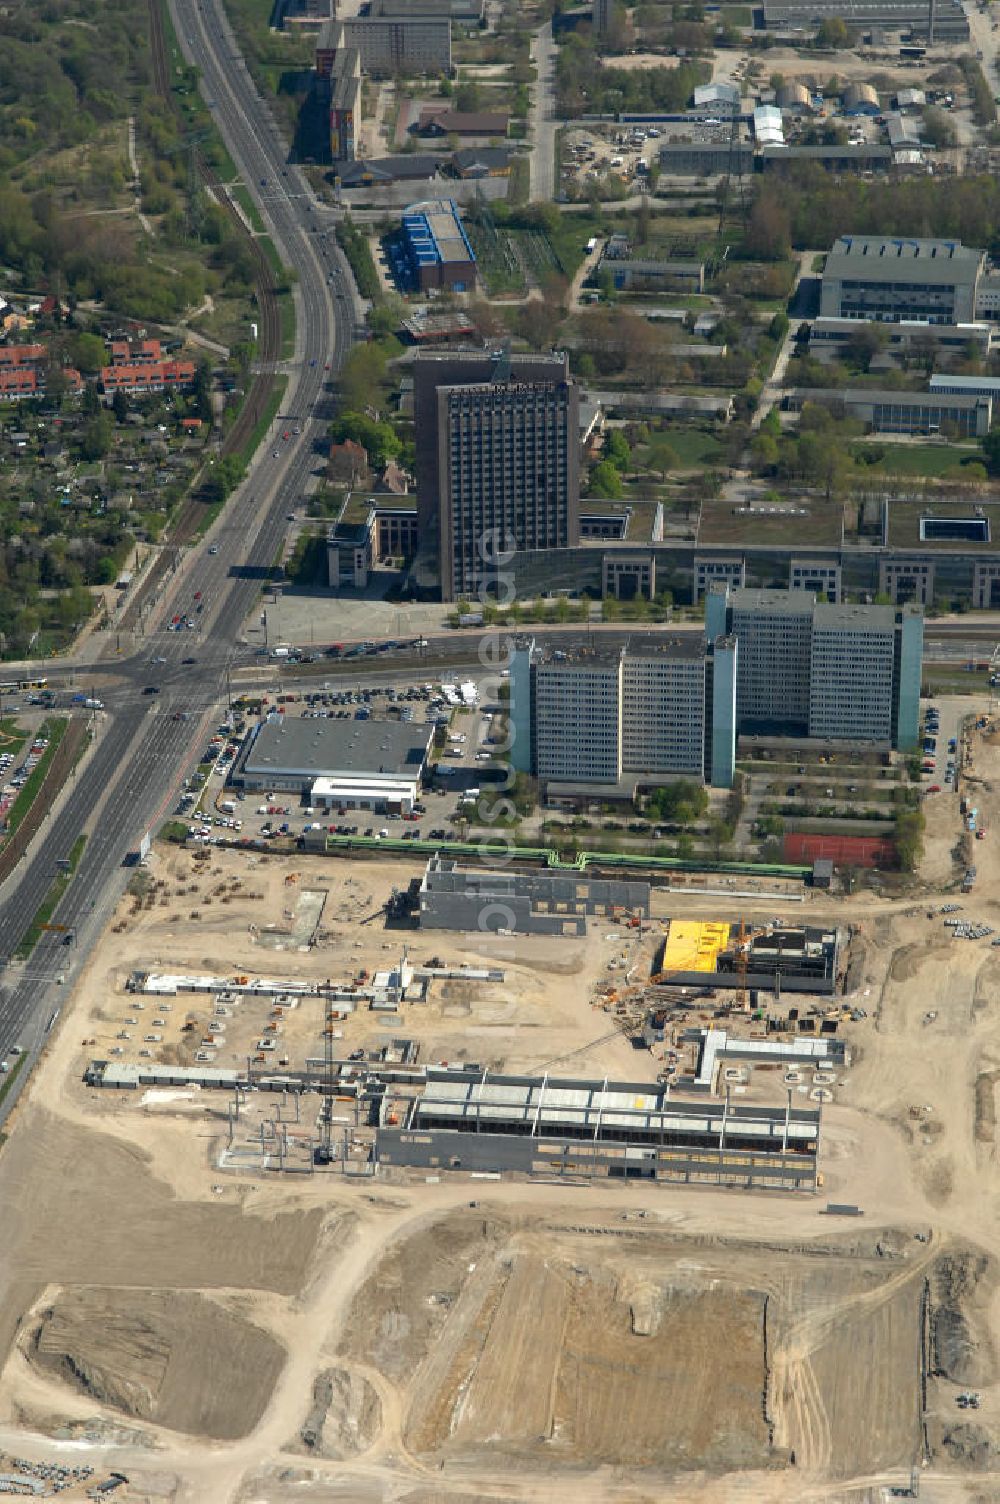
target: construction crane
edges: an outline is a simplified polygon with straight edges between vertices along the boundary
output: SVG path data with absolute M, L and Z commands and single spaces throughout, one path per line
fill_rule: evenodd
M 740 979 L 740 1006 L 743 1011 L 748 1011 L 748 999 L 747 980 L 752 942 L 754 932 L 753 928 L 747 929 L 742 917 L 735 941 L 735 956 L 737 973 Z

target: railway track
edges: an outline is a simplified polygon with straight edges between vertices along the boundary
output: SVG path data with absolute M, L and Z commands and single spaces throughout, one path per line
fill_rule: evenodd
M 258 316 L 258 368 L 235 423 L 225 438 L 221 452 L 223 457 L 241 453 L 248 443 L 269 402 L 274 387 L 275 373 L 281 350 L 281 323 L 277 288 L 272 267 L 256 236 L 248 230 L 216 172 L 195 152 L 195 163 L 200 180 L 249 246 L 254 265 L 254 285 Z M 135 627 L 147 602 L 155 596 L 176 559 L 176 546 L 192 541 L 204 517 L 205 505 L 190 494 L 178 511 L 165 541 L 174 547 L 162 549 L 120 624 L 125 631 Z M 163 22 L 163 0 L 148 0 L 153 81 L 157 93 L 172 106 L 169 65 Z

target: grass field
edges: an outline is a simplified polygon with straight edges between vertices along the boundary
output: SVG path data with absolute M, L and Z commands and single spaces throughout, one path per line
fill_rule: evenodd
M 677 454 L 683 466 L 692 467 L 711 464 L 717 461 L 722 452 L 722 444 L 711 434 L 698 428 L 677 427 L 659 430 L 656 437 L 665 439 Z
M 932 478 L 944 476 L 960 477 L 964 466 L 971 463 L 982 463 L 982 454 L 978 447 L 937 444 L 878 444 L 885 452 L 884 457 L 876 466 L 858 466 L 859 470 L 870 470 L 874 473 Z M 852 454 L 863 453 L 866 446 L 852 446 Z
M 511 293 L 522 297 L 527 289 L 523 270 L 512 236 L 504 229 L 499 229 L 495 236 L 485 227 L 470 219 L 466 219 L 465 226 L 477 263 L 477 269 L 491 297 Z

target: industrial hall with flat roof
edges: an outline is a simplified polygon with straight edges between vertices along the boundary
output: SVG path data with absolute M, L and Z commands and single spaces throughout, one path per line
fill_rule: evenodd
M 248 790 L 289 792 L 307 797 L 309 804 L 324 808 L 355 808 L 409 813 L 419 798 L 434 730 L 433 725 L 382 720 L 305 719 L 273 715 L 251 729 L 237 757 L 232 776 L 233 783 Z

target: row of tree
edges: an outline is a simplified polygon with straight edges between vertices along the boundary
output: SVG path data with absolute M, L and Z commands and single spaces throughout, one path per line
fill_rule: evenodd
M 792 246 L 827 251 L 838 236 L 849 233 L 959 239 L 968 245 L 991 249 L 1000 239 L 1000 179 L 987 175 L 942 179 L 927 176 L 870 181 L 854 176 L 837 177 L 810 163 L 788 168 L 780 184 L 765 181 L 755 195 L 746 230 L 745 245 L 750 255 L 767 259 L 786 259 Z

